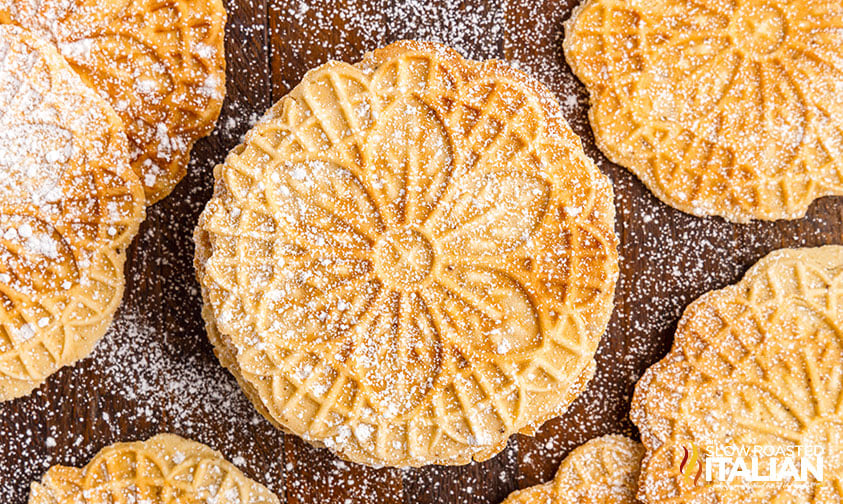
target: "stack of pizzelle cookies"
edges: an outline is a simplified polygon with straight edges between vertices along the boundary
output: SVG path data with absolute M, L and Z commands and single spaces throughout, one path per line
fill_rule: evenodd
M 368 54 L 356 65 L 333 62 L 311 71 L 293 91 L 274 106 L 215 171 L 216 189 L 196 228 L 196 271 L 203 293 L 208 334 L 223 365 L 230 369 L 258 410 L 274 424 L 348 460 L 378 466 L 462 464 L 495 456 L 513 433 L 528 433 L 565 410 L 593 376 L 595 350 L 608 322 L 618 271 L 612 187 L 583 151 L 580 141 L 570 130 L 553 95 L 538 82 L 498 61 L 472 62 L 446 47 L 431 43 L 400 42 Z
M 223 33 L 226 16 L 221 1 L 184 1 L 0 0 L 0 172 L 4 173 L 0 184 L 0 402 L 27 394 L 58 369 L 88 355 L 104 333 L 123 296 L 125 251 L 143 219 L 145 206 L 167 195 L 184 174 L 192 144 L 211 130 L 221 108 L 224 91 Z
M 222 363 L 232 371 L 258 410 L 280 428 L 357 463 L 396 466 L 464 463 L 494 456 L 513 432 L 528 432 L 563 409 L 582 390 L 593 371 L 593 353 L 611 306 L 616 257 L 609 189 L 558 115 L 556 102 L 542 86 L 497 62 L 474 63 L 441 46 L 404 41 L 366 55 L 359 64 L 330 63 L 310 72 L 290 94 L 275 105 L 215 172 L 216 187 L 196 230 L 196 266 L 209 336 Z M 720 215 L 735 222 L 798 217 L 818 196 L 841 193 L 839 99 L 826 84 L 840 72 L 833 64 L 843 46 L 823 29 L 840 22 L 840 5 L 751 1 L 700 10 L 682 0 L 653 0 L 630 3 L 590 0 L 577 10 L 568 25 L 566 56 L 593 95 L 592 123 L 602 150 L 637 173 L 663 200 L 696 215 Z M 803 52 L 805 41 L 826 41 L 817 59 Z M 770 338 L 780 343 L 807 328 L 797 324 Z M 635 58 L 612 57 L 613 43 L 635 52 Z M 710 34 L 720 36 L 719 44 L 698 43 Z M 828 365 L 840 364 L 840 355 L 832 352 Z M 828 265 L 838 252 L 822 253 Z M 799 258 L 814 251 L 792 251 Z

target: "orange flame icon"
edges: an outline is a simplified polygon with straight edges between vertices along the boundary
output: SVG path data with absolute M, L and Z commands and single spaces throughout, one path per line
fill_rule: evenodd
M 694 466 L 696 463 L 696 473 L 693 479 L 693 486 L 697 486 L 702 475 L 703 467 L 702 461 L 700 455 L 699 448 L 692 443 L 690 452 L 687 447 L 683 446 L 684 453 L 683 458 L 680 464 L 680 471 L 685 481 L 686 485 L 692 486 L 691 474 L 693 474 Z

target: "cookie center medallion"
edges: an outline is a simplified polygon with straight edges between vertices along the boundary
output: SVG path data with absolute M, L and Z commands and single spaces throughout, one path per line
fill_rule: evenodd
M 747 2 L 737 9 L 732 22 L 732 31 L 733 39 L 748 55 L 762 56 L 772 53 L 782 45 L 786 32 L 786 24 L 785 17 L 779 9 L 771 5 L 765 3 Z
M 390 230 L 380 238 L 374 247 L 375 267 L 382 280 L 393 287 L 402 290 L 414 290 L 417 283 L 425 279 L 430 272 L 434 257 L 433 248 L 429 241 L 420 233 L 411 229 Z

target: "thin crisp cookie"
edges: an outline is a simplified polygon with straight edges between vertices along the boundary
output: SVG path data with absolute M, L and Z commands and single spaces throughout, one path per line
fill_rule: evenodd
M 502 504 L 637 504 L 638 481 L 644 450 L 643 446 L 639 443 L 620 435 L 607 435 L 590 441 L 572 451 L 563 461 L 553 481 L 517 491 L 511 494 Z
M 589 91 L 591 106 L 589 116 L 597 145 L 611 160 L 633 171 L 660 200 L 678 209 L 699 216 L 717 215 L 734 222 L 800 218 L 815 199 L 829 195 L 843 195 L 843 38 L 843 3 L 837 0 L 751 0 L 729 1 L 661 0 L 588 0 L 575 11 L 566 26 L 565 55 L 572 69 Z
M 147 203 L 152 204 L 169 194 L 185 174 L 194 142 L 211 132 L 219 115 L 225 93 L 225 70 L 224 31 L 226 15 L 222 0 L 0 0 L 0 22 L 19 25 L 54 43 L 82 78 L 111 104 L 123 121 L 129 141 L 131 163 L 145 189 Z
M 166 504 L 177 502 L 228 504 L 279 504 L 279 498 L 262 485 L 250 479 L 220 454 L 205 445 L 170 434 L 160 434 L 146 441 L 115 444 L 102 450 L 83 468 L 52 466 L 39 482 L 32 483 L 28 504 L 109 504 L 113 503 Z
M 309 72 L 299 86 L 277 103 L 215 171 L 216 189 L 196 228 L 196 267 L 204 298 L 207 329 L 221 362 L 232 371 L 258 409 L 278 426 L 353 461 L 374 465 L 461 464 L 494 456 L 514 432 L 530 433 L 548 419 L 561 413 L 583 389 L 594 372 L 594 352 L 609 319 L 618 271 L 612 187 L 583 151 L 550 91 L 499 61 L 471 62 L 442 45 L 403 41 L 367 55 L 356 65 L 332 62 Z
M 144 192 L 128 161 L 128 148 L 121 121 L 110 106 L 89 88 L 50 44 L 17 27 L 0 24 L 0 174 L 0 298 L 0 402 L 25 395 L 60 368 L 87 356 L 106 330 L 123 296 L 125 252 L 144 216 Z
M 639 428 L 647 451 L 641 476 L 640 497 L 649 504 L 715 502 L 726 504 L 784 502 L 817 504 L 843 501 L 843 313 L 843 246 L 828 246 L 814 249 L 787 249 L 773 252 L 754 265 L 738 284 L 704 295 L 688 307 L 678 325 L 673 348 L 664 359 L 650 368 L 637 384 L 630 417 Z M 794 465 L 795 474 L 785 472 L 789 464 Z

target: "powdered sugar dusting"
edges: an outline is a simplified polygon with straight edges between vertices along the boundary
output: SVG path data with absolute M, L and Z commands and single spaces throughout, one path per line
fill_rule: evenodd
M 55 43 L 61 53 L 97 92 L 111 104 L 123 120 L 132 149 L 130 162 L 144 185 L 149 199 L 154 202 L 168 193 L 183 175 L 189 151 L 195 140 L 209 133 L 217 117 L 224 93 L 222 76 L 224 64 L 222 51 L 224 16 L 220 0 L 158 3 L 153 7 L 141 0 L 105 3 L 74 0 L 52 0 L 34 1 L 0 0 L 0 11 L 5 22 L 24 27 Z
M 247 143 L 216 169 L 216 193 L 199 220 L 197 262 L 208 318 L 215 326 L 214 343 L 236 358 L 235 372 L 256 389 L 262 405 L 279 424 L 352 460 L 397 466 L 454 463 L 495 454 L 510 435 L 568 404 L 582 390 L 580 376 L 589 363 L 607 321 L 617 270 L 611 191 L 607 181 L 584 156 L 570 131 L 544 119 L 558 110 L 533 81 L 509 68 L 466 61 L 443 45 L 402 42 L 365 56 L 358 68 L 333 63 L 312 70 L 281 104 L 247 136 Z M 360 422 L 377 427 L 377 437 L 366 444 L 352 434 Z M 300 381 L 293 365 L 312 361 L 318 372 Z M 558 167 L 547 160 L 564 148 L 570 166 Z M 253 176 L 241 178 L 243 164 L 251 164 Z M 350 143 L 367 152 L 361 161 Z M 570 358 L 559 358 L 554 340 Z M 571 319 L 581 320 L 582 326 L 567 327 Z M 360 117 L 337 111 L 362 110 Z
M 747 267 L 770 250 L 786 246 L 841 242 L 843 230 L 839 200 L 825 199 L 814 206 L 807 219 L 787 223 L 735 226 L 718 219 L 696 219 L 659 204 L 630 173 L 606 161 L 594 146 L 586 115 L 587 97 L 561 57 L 562 24 L 575 2 L 502 2 L 503 10 L 478 7 L 472 15 L 448 2 L 449 10 L 426 5 L 433 2 L 358 2 L 360 7 L 338 6 L 341 2 L 285 0 L 274 1 L 268 13 L 260 0 L 229 2 L 228 50 L 229 96 L 217 134 L 199 144 L 193 157 L 201 160 L 174 195 L 155 207 L 128 265 L 128 296 L 120 319 L 100 350 L 109 362 L 91 359 L 55 377 L 33 397 L 0 406 L 0 502 L 25 503 L 28 483 L 54 462 L 82 465 L 101 447 L 115 441 L 144 438 L 167 429 L 191 436 L 220 450 L 246 472 L 290 502 L 365 503 L 500 503 L 513 489 L 551 480 L 566 452 L 597 435 L 612 432 L 635 434 L 627 418 L 633 384 L 648 366 L 664 355 L 670 344 L 675 323 L 684 306 L 704 292 L 735 282 Z M 189 237 L 201 208 L 210 196 L 211 169 L 271 104 L 299 81 L 306 70 L 333 58 L 355 62 L 364 52 L 391 42 L 400 31 L 401 36 L 430 36 L 455 46 L 467 57 L 505 56 L 519 68 L 536 76 L 553 90 L 575 132 L 583 137 L 586 151 L 613 180 L 618 214 L 616 228 L 621 240 L 621 271 L 613 320 L 598 352 L 598 372 L 588 389 L 561 419 L 549 422 L 536 437 L 514 436 L 503 453 L 489 461 L 461 467 L 411 470 L 370 469 L 343 462 L 293 437 L 283 436 L 256 415 L 226 372 L 221 369 L 207 344 L 199 314 L 199 298 L 191 267 L 193 249 Z M 110 367 L 112 385 L 124 374 L 147 385 L 134 402 L 120 396 L 131 384 L 119 384 L 116 394 L 99 385 L 99 378 Z M 152 352 L 120 332 L 139 327 Z M 145 357 L 161 359 L 151 372 L 134 363 Z M 271 89 L 266 58 L 271 55 L 275 90 Z M 155 386 L 151 380 L 175 380 L 182 385 Z M 268 34 L 263 23 L 268 16 L 274 29 Z M 427 13 L 386 18 L 389 13 Z M 503 24 L 492 37 L 492 24 Z
M 658 2 L 617 3 L 594 0 L 587 3 L 569 23 L 564 49 L 571 66 L 592 93 L 591 117 L 603 151 L 638 175 L 659 198 L 675 207 L 698 216 L 718 215 L 733 222 L 747 222 L 753 219 L 791 219 L 801 217 L 814 199 L 827 195 L 843 195 L 840 171 L 828 168 L 843 163 L 843 136 L 832 118 L 843 103 L 834 83 L 843 80 L 843 71 L 837 65 L 843 55 L 843 40 L 825 35 L 843 29 L 838 4 L 816 4 L 810 1 L 781 4 L 753 1 L 731 4 L 715 10 L 699 10 L 696 3 L 680 1 L 667 10 Z M 695 15 L 692 27 L 676 28 L 686 12 Z M 816 53 L 800 50 L 805 45 L 818 48 Z
M 31 431 L 15 433 L 14 415 L 0 426 L 0 438 L 15 439 L 18 449 L 0 445 L 0 457 L 13 472 L 0 480 L 0 496 L 6 502 L 13 501 L 17 486 L 39 478 L 45 467 L 58 463 L 81 466 L 109 440 L 132 440 L 135 436 L 120 433 L 133 432 L 142 426 L 158 425 L 160 431 L 172 431 L 224 450 L 238 466 L 248 470 L 255 441 L 242 438 L 242 432 L 269 427 L 248 402 L 231 376 L 216 365 L 206 352 L 188 353 L 153 328 L 136 313 L 124 310 L 92 356 L 81 366 L 62 373 L 70 386 L 63 395 L 52 395 L 48 399 L 40 390 L 19 414 L 41 418 L 45 436 Z M 63 432 L 56 427 L 57 423 L 67 419 L 68 410 L 75 411 L 76 397 L 90 393 L 95 395 L 87 401 L 89 410 L 78 412 L 80 429 L 75 432 Z M 206 427 L 210 418 L 237 424 L 222 430 L 223 440 L 218 437 L 219 431 L 209 438 Z M 99 434 L 95 443 L 83 442 L 88 437 L 84 425 L 91 421 Z M 87 378 L 92 371 L 96 377 L 96 389 L 89 389 Z M 130 408 L 113 408 L 113 401 L 138 405 Z M 280 440 L 276 465 L 281 463 Z M 58 443 L 65 449 L 55 450 Z M 75 449 L 66 450 L 69 443 Z M 13 455 L 20 448 L 21 455 Z

